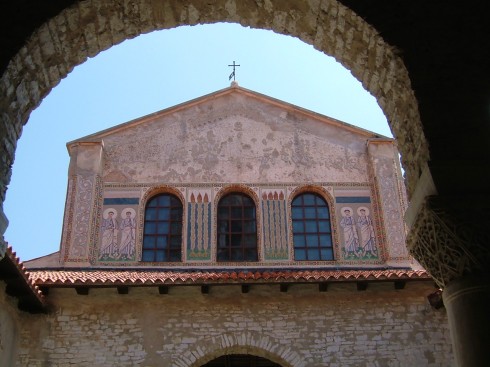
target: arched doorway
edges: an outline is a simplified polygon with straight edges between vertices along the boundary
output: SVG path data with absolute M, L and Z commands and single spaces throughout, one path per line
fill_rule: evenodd
M 269 360 L 265 358 L 247 354 L 234 354 L 230 355 L 225 355 L 215 359 L 201 366 L 203 367 L 282 367 L 282 366 Z

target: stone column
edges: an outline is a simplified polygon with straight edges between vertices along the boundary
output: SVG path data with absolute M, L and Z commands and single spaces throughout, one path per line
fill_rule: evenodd
M 88 142 L 84 141 L 71 144 L 68 147 L 70 158 L 68 185 L 63 226 L 60 256 L 60 263 L 65 266 L 77 267 L 90 265 L 91 257 L 91 251 L 95 247 L 96 227 L 96 218 L 101 186 L 101 174 L 103 167 L 103 141 Z
M 458 366 L 471 367 L 482 366 L 488 366 L 490 358 L 490 277 L 483 277 L 467 276 L 451 281 L 445 288 L 443 294 L 444 303 L 448 313 L 454 352 L 458 362 Z
M 453 197 L 431 195 L 418 199 L 416 194 L 406 215 L 411 229 L 408 239 L 408 248 L 412 255 L 429 271 L 443 291 L 443 299 L 447 311 L 457 365 L 461 367 L 487 367 L 490 360 L 490 234 L 489 218 L 490 202 L 489 197 L 473 197 L 469 196 Z

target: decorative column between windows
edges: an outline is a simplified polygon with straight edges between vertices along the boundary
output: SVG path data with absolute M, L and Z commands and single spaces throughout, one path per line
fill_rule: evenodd
M 288 235 L 287 224 L 287 216 L 285 194 L 285 190 L 281 189 L 262 189 L 262 196 L 261 204 L 262 208 L 263 228 L 262 232 L 263 234 L 264 258 L 266 260 L 285 260 L 289 259 Z
M 212 220 L 211 203 L 211 192 L 208 190 L 202 190 L 202 192 L 195 190 L 190 193 L 189 201 L 187 204 L 187 261 L 210 261 L 211 259 Z

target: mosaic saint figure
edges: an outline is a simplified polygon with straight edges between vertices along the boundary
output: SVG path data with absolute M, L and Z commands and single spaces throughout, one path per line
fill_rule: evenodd
M 132 210 L 125 209 L 126 218 L 122 219 L 120 224 L 121 234 L 121 242 L 119 250 L 119 256 L 127 259 L 132 257 L 135 252 L 135 242 L 136 222 L 133 216 Z
M 104 213 L 104 218 L 102 221 L 102 226 L 101 228 L 102 232 L 102 236 L 100 254 L 100 258 L 114 257 L 118 255 L 117 238 L 117 223 L 116 219 L 117 213 L 113 210 L 109 210 Z
M 355 224 L 355 221 L 351 214 L 352 213 L 350 208 L 342 208 L 342 219 L 340 224 L 343 229 L 345 245 L 345 257 L 358 257 L 359 240 Z
M 359 228 L 361 238 L 360 247 L 362 247 L 362 256 L 377 257 L 377 248 L 376 246 L 374 229 L 372 219 L 370 218 L 368 208 L 362 207 L 357 210 L 359 216 L 357 220 L 357 224 Z

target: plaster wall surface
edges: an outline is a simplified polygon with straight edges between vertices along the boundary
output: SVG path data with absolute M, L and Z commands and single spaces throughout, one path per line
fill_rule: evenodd
M 369 134 L 363 135 L 344 127 L 340 127 L 338 122 L 330 123 L 293 110 L 256 100 L 241 94 L 232 94 L 223 96 L 158 117 L 153 121 L 146 121 L 126 129 L 121 129 L 102 137 L 104 144 L 104 164 L 103 175 L 105 181 L 178 183 L 185 182 L 318 182 L 324 181 L 349 182 L 368 182 L 366 138 Z
M 121 295 L 114 288 L 91 289 L 87 296 L 77 295 L 74 289 L 50 289 L 49 301 L 56 306 L 51 314 L 34 316 L 22 314 L 20 351 L 17 366 L 193 366 L 199 366 L 225 353 L 248 353 L 266 357 L 285 367 L 356 366 L 452 366 L 452 355 L 445 310 L 433 310 L 426 301 L 426 295 L 433 290 L 432 282 L 408 283 L 404 290 L 393 290 L 393 283 L 374 283 L 364 292 L 356 291 L 355 283 L 330 285 L 328 292 L 318 292 L 318 285 L 299 284 L 290 286 L 287 293 L 279 292 L 279 285 L 253 285 L 248 293 L 241 293 L 239 286 L 213 286 L 208 294 L 201 294 L 200 287 L 188 286 L 170 288 L 169 294 L 160 295 L 157 288 L 130 288 L 129 294 Z

